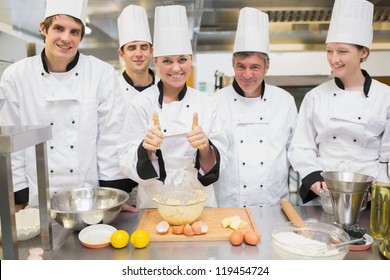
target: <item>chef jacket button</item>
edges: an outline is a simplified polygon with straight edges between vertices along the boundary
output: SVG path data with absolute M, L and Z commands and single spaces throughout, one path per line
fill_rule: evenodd
M 72 145 L 69 147 L 72 149 L 75 147 Z
M 76 71 L 75 75 L 78 76 L 78 73 Z
M 50 170 L 50 173 L 54 173 L 54 171 L 52 170 Z
M 236 97 L 234 100 L 235 101 L 237 101 Z
M 189 108 L 191 106 L 187 104 L 186 107 Z
M 260 188 L 263 188 L 263 185 L 261 183 Z
M 50 149 L 53 149 L 55 147 L 51 146 L 50 145 Z
M 357 142 L 357 140 L 355 139 L 353 139 L 353 142 Z
M 73 173 L 73 169 L 70 169 L 70 173 Z
M 243 185 L 243 188 L 246 188 L 246 185 Z
M 263 162 L 260 162 L 261 165 L 263 165 Z
M 41 76 L 44 76 L 44 73 L 42 71 Z
M 243 140 L 240 140 L 240 143 L 243 143 Z
M 337 96 L 337 94 L 335 93 L 333 93 L 333 96 Z
M 260 120 L 263 120 L 262 116 L 261 118 L 260 116 Z
M 246 205 L 243 205 L 243 208 L 246 208 Z
M 259 205 L 259 207 L 263 207 L 263 205 Z
M 333 139 L 336 139 L 336 136 L 333 136 Z
M 50 125 L 52 126 L 53 124 L 51 121 Z
M 130 88 L 126 88 L 126 91 L 130 90 L 128 89 Z
M 362 117 L 358 117 L 358 120 L 362 119 L 360 118 Z
M 72 124 L 75 124 L 75 122 L 76 121 L 72 120 Z
M 242 165 L 245 165 L 245 162 L 243 162 Z
M 166 128 L 165 130 L 164 128 L 164 132 L 167 132 Z
M 264 102 L 267 100 L 265 97 Z
M 262 140 L 258 141 L 261 143 L 264 141 Z

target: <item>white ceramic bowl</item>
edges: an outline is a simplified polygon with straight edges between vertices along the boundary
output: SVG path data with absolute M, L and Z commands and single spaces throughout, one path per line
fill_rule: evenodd
M 349 244 L 338 247 L 332 248 L 328 248 L 328 245 L 349 241 L 350 239 L 349 235 L 339 227 L 330 224 L 310 222 L 305 222 L 305 226 L 301 227 L 297 227 L 289 222 L 276 225 L 271 232 L 271 242 L 278 256 L 282 259 L 290 259 L 303 260 L 307 259 L 318 260 L 325 260 L 329 259 L 334 260 L 342 260 L 349 251 Z
M 18 241 L 22 241 L 31 239 L 39 235 L 40 231 L 40 226 L 39 209 L 33 208 L 28 208 L 20 210 L 16 213 L 15 214 L 16 228 L 17 232 L 17 237 Z M 1 239 L 1 223 L 0 225 L 0 241 Z

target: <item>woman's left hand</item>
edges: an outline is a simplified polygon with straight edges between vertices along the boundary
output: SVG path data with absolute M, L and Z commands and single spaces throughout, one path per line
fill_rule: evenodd
M 210 147 L 209 142 L 207 135 L 203 132 L 202 128 L 198 125 L 198 114 L 194 112 L 193 118 L 192 131 L 187 134 L 187 138 L 191 146 L 196 149 L 209 151 Z

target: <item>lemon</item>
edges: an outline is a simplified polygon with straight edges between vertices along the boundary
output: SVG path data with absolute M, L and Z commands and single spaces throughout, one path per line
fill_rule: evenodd
M 148 232 L 144 230 L 136 230 L 131 234 L 130 241 L 135 248 L 142 248 L 146 247 L 149 243 L 150 239 L 150 236 Z
M 118 230 L 112 233 L 110 240 L 111 245 L 115 248 L 122 248 L 126 247 L 129 242 L 130 237 L 129 236 L 128 232 L 127 232 L 124 230 Z

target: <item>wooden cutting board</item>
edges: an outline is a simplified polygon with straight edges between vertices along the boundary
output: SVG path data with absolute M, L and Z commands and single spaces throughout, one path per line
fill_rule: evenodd
M 223 218 L 230 217 L 236 215 L 240 216 L 240 219 L 247 222 L 248 226 L 242 230 L 243 232 L 249 229 L 253 230 L 260 235 L 256 223 L 252 216 L 250 209 L 244 208 L 205 208 L 198 220 L 203 221 L 208 225 L 208 232 L 207 234 L 191 236 L 179 235 L 173 234 L 171 228 L 168 233 L 163 235 L 156 232 L 156 225 L 164 219 L 160 215 L 157 209 L 150 209 L 144 210 L 138 225 L 137 229 L 142 229 L 146 231 L 150 234 L 150 241 L 207 241 L 228 240 L 233 230 L 230 228 L 223 228 L 221 222 Z

